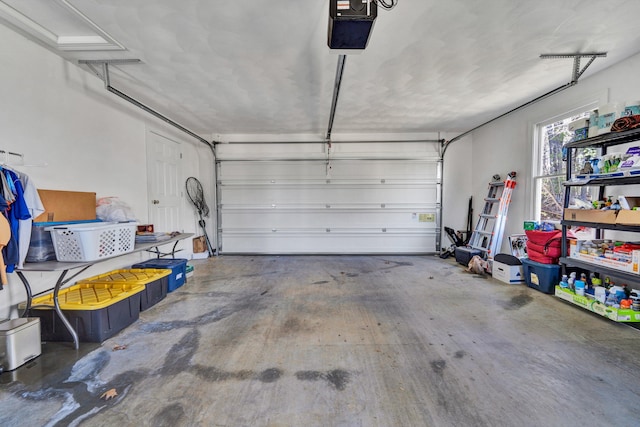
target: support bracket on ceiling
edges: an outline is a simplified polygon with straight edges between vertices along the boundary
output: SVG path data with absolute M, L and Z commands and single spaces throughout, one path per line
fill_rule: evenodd
M 449 146 L 453 143 L 476 130 L 488 124 L 522 109 L 558 93 L 577 84 L 580 77 L 593 62 L 597 57 L 606 57 L 608 53 L 602 52 L 595 53 L 578 53 L 556 54 L 540 54 L 541 59 L 574 59 L 572 78 L 571 81 L 510 110 L 471 129 L 458 135 L 450 140 L 444 142 L 442 149 L 441 158 L 443 158 Z M 580 69 L 580 60 L 583 58 L 590 58 L 585 66 Z
M 215 142 L 210 142 L 193 132 L 167 117 L 137 100 L 112 87 L 110 81 L 109 64 L 117 65 L 136 64 L 141 63 L 141 59 L 103 59 L 101 60 L 79 60 L 78 63 L 82 65 L 86 65 L 94 74 L 104 82 L 105 89 L 152 115 L 160 119 L 201 142 L 209 147 L 212 151 L 215 158 L 214 146 Z
M 111 64 L 116 65 L 137 64 L 141 63 L 141 59 L 104 59 L 100 60 L 78 60 L 79 65 L 85 65 L 99 78 L 105 82 L 105 87 L 108 87 L 109 82 L 108 67 Z M 101 70 L 99 70 L 95 67 L 100 67 Z
M 597 53 L 580 53 L 558 54 L 541 54 L 540 57 L 542 59 L 573 59 L 574 63 L 571 82 L 575 84 L 588 67 L 594 62 L 596 58 L 601 57 L 606 57 L 607 54 L 603 52 L 599 52 Z M 584 67 L 580 70 L 580 62 L 582 58 L 589 58 L 589 60 Z

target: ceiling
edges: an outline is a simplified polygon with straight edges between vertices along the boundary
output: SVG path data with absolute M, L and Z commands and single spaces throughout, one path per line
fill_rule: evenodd
M 192 0 L 0 0 L 0 16 L 6 24 L 16 28 L 71 61 L 99 59 L 141 59 L 139 64 L 110 65 L 111 85 L 193 131 L 220 141 L 303 137 L 323 139 L 327 132 L 339 53 L 327 47 L 329 0 L 250 1 Z M 633 0 L 604 1 L 586 0 L 495 0 L 487 1 L 451 0 L 400 0 L 393 10 L 380 9 L 366 50 L 347 56 L 331 135 L 451 132 L 465 131 L 572 80 L 573 59 L 540 59 L 540 54 L 552 53 L 607 52 L 607 57 L 594 60 L 581 79 L 640 52 L 640 2 Z

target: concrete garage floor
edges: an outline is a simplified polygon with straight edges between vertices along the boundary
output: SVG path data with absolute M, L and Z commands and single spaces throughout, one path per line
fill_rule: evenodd
M 603 425 L 636 426 L 640 420 L 640 330 L 615 323 L 521 285 L 510 285 L 470 274 L 453 261 L 431 256 L 225 256 L 194 262 L 195 274 L 187 284 L 141 315 L 138 322 L 101 344 L 83 344 L 76 352 L 70 343 L 44 343 L 42 356 L 25 366 L 0 376 L 0 426 L 76 425 L 93 426 L 567 426 Z M 106 401 L 99 397 L 113 387 L 118 395 Z M 125 350 L 112 350 L 117 345 L 127 345 Z

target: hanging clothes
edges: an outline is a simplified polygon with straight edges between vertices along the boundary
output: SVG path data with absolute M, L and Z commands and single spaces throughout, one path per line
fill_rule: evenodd
M 28 253 L 31 240 L 31 235 L 33 224 L 33 220 L 46 211 L 45 209 L 33 180 L 27 175 L 18 171 L 17 173 L 24 190 L 24 199 L 29 211 L 31 218 L 19 220 L 19 234 L 18 238 L 19 258 L 17 268 L 22 268 Z
M 10 191 L 14 198 L 13 203 L 8 203 L 7 218 L 9 222 L 11 230 L 11 237 L 9 242 L 3 250 L 3 254 L 6 266 L 6 270 L 9 274 L 14 271 L 15 267 L 19 262 L 20 254 L 18 241 L 20 220 L 27 220 L 32 218 L 24 198 L 24 192 L 21 181 L 15 172 L 7 168 L 3 168 L 2 175 L 5 179 L 2 183 L 3 187 L 7 183 Z M 6 188 L 3 188 L 3 193 L 5 192 Z

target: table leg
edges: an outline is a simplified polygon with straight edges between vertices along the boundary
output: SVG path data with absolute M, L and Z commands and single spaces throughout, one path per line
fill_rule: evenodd
M 54 309 L 59 318 L 71 335 L 73 339 L 75 350 L 79 349 L 79 339 L 77 333 L 60 308 L 59 303 L 58 296 L 60 288 L 65 282 L 64 279 L 69 270 L 64 270 L 60 275 L 56 282 L 53 295 L 54 305 Z M 26 317 L 31 309 L 32 299 L 32 291 L 29 283 L 23 272 L 17 271 L 16 273 L 21 280 L 26 290 L 27 298 L 25 311 L 22 313 L 21 317 Z
M 64 278 L 69 270 L 64 270 L 61 274 L 56 283 L 53 294 L 54 308 L 60 319 L 63 323 L 69 332 L 72 336 L 75 350 L 79 349 L 79 339 L 77 333 L 61 310 L 59 305 L 59 301 L 58 296 L 60 288 L 64 283 Z
M 20 317 L 26 317 L 31 307 L 32 299 L 32 291 L 29 282 L 21 271 L 16 271 L 17 274 L 20 279 L 24 285 L 27 297 L 25 310 Z

